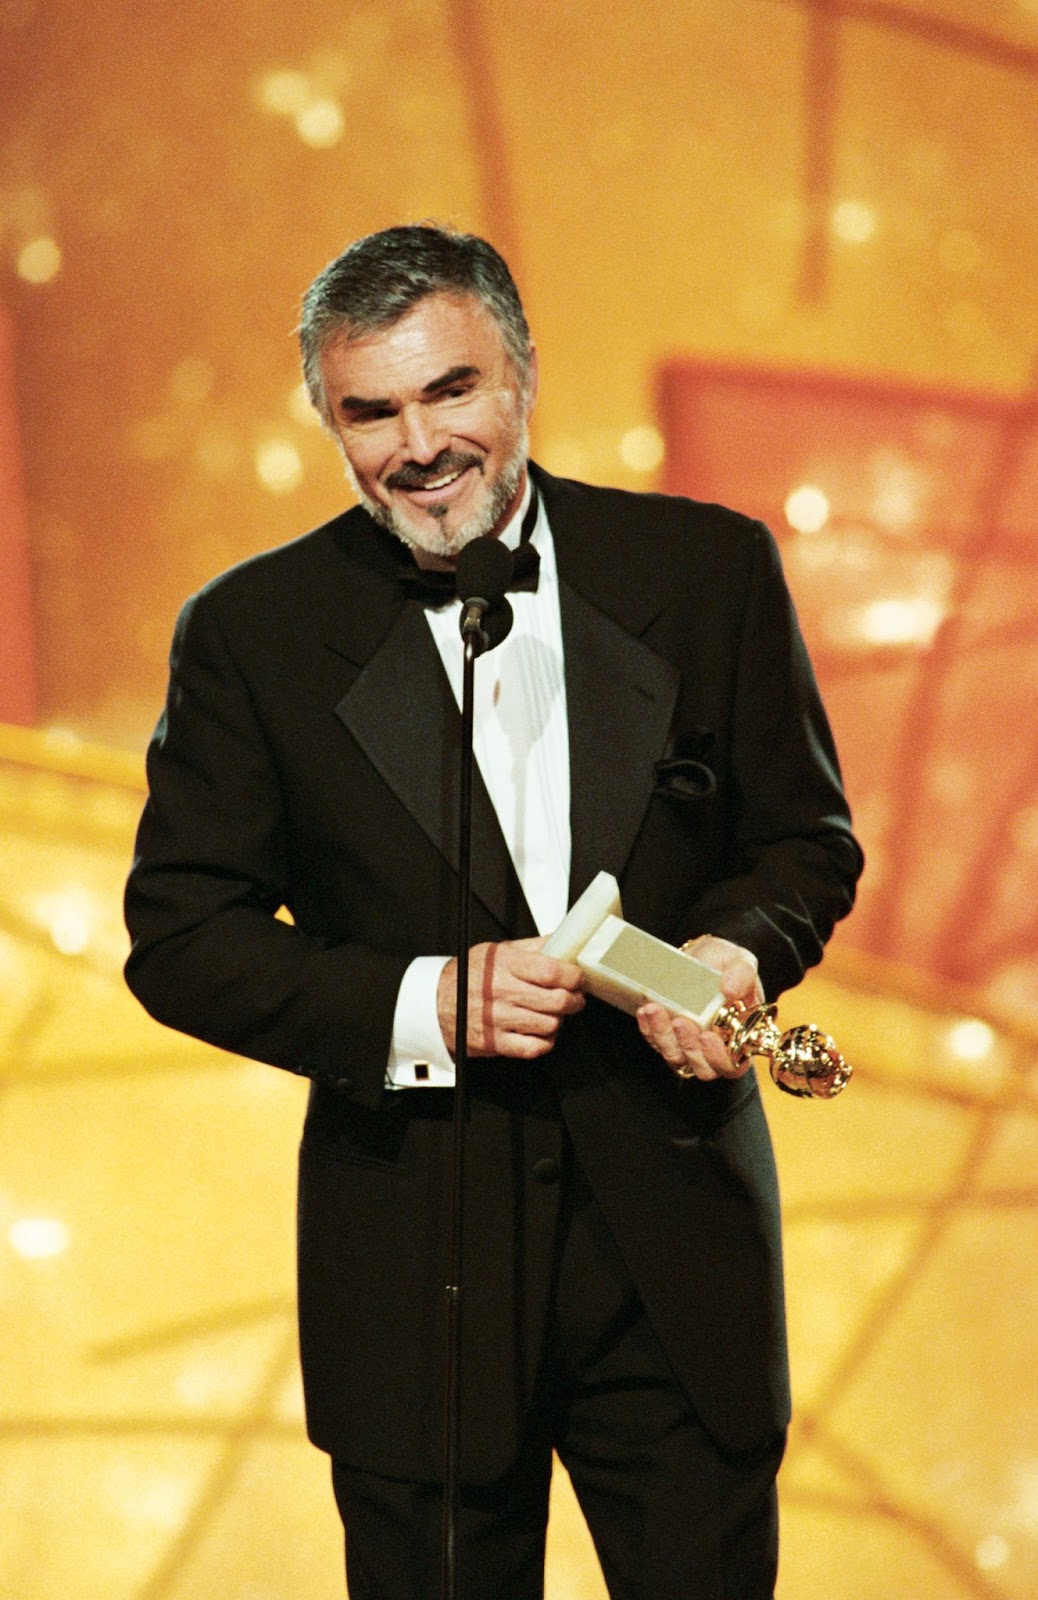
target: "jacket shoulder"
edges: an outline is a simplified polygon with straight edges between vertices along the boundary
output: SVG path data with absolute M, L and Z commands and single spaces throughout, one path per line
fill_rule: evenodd
M 564 520 L 571 515 L 589 524 L 621 531 L 625 529 L 642 532 L 648 528 L 658 543 L 674 542 L 678 546 L 690 539 L 706 542 L 721 539 L 751 546 L 771 537 L 762 521 L 718 503 L 700 501 L 687 496 L 607 487 L 554 476 L 534 467 L 535 477 L 544 494 L 550 512 L 561 513 Z
M 283 596 L 301 583 L 311 584 L 325 572 L 341 567 L 344 551 L 348 550 L 355 510 L 349 510 L 286 543 L 254 553 L 208 580 L 186 603 L 192 607 L 200 603 L 222 609 L 225 605 L 233 608 L 247 600 L 258 600 L 267 594 Z
M 759 560 L 772 570 L 780 567 L 776 544 L 763 522 L 725 506 L 676 495 L 609 488 L 551 476 L 535 468 L 564 571 L 585 594 L 600 596 L 606 610 L 624 612 L 633 586 L 649 606 L 652 596 L 676 596 L 697 589 L 741 590 Z

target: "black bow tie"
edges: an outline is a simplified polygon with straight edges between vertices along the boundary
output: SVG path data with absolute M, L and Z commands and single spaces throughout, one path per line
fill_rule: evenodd
M 404 597 L 417 600 L 426 607 L 442 606 L 457 598 L 456 576 L 454 570 L 436 570 L 419 567 L 412 557 L 397 575 Z M 512 576 L 508 586 L 508 592 L 537 592 L 539 577 L 540 555 L 530 540 L 538 513 L 538 496 L 534 490 L 522 526 L 519 545 L 514 553 Z

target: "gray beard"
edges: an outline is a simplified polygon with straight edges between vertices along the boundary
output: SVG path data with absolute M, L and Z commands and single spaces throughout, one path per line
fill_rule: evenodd
M 442 559 L 453 560 L 468 543 L 493 531 L 516 495 L 529 454 L 528 430 L 523 426 L 512 455 L 507 461 L 484 506 L 460 526 L 453 534 L 439 533 L 436 529 L 424 530 L 419 538 L 405 525 L 392 508 L 373 501 L 363 493 L 348 461 L 344 458 L 347 478 L 360 503 L 376 523 L 394 535 L 411 550 L 421 550 Z

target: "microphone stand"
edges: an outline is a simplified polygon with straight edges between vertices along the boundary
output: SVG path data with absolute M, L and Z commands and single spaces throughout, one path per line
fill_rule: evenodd
M 449 1280 L 446 1286 L 446 1373 L 443 1536 L 441 1580 L 441 1600 L 455 1600 L 457 1589 L 457 1534 L 460 1452 L 460 1404 L 462 1276 L 462 1226 L 468 1050 L 467 1041 L 470 928 L 471 824 L 473 763 L 474 668 L 476 657 L 489 647 L 489 641 L 478 622 L 463 632 L 464 665 L 463 674 L 459 831 L 459 881 L 456 1014 L 455 1085 L 453 1102 Z
M 461 753 L 458 852 L 458 911 L 455 1064 L 455 1080 L 452 1131 L 449 1278 L 446 1288 L 446 1354 L 443 1534 L 441 1576 L 441 1600 L 455 1600 L 457 1589 L 457 1536 L 460 1466 L 461 1359 L 463 1200 L 468 1051 L 468 1003 L 470 927 L 474 705 L 474 665 L 477 657 L 503 640 L 512 624 L 512 612 L 504 597 L 514 562 L 511 552 L 491 537 L 480 537 L 464 548 L 459 557 L 455 584 L 462 602 L 463 679 L 461 715 Z M 490 622 L 490 613 L 496 613 L 496 625 Z

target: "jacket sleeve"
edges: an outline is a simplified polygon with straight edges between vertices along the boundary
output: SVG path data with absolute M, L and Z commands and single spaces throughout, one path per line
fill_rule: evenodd
M 750 576 L 740 622 L 732 703 L 728 842 L 722 874 L 698 896 L 689 911 L 689 934 L 713 933 L 754 951 L 766 993 L 771 999 L 800 981 L 808 967 L 818 962 L 835 923 L 850 911 L 864 860 L 853 834 L 833 738 L 782 571 L 778 550 L 767 528 L 757 523 Z
M 203 590 L 181 612 L 174 637 L 168 698 L 146 757 L 150 792 L 141 821 L 124 904 L 132 944 L 125 975 L 131 990 L 157 1021 L 218 1046 L 311 1077 L 332 1080 L 366 1104 L 376 1105 L 382 1094 L 397 992 L 409 957 L 364 945 L 315 939 L 276 915 L 291 898 L 285 811 L 277 767 L 246 684 L 227 645 L 210 595 Z

